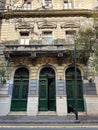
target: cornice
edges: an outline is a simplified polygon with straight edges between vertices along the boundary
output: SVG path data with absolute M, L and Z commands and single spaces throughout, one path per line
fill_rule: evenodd
M 49 29 L 53 29 L 57 28 L 57 25 L 55 23 L 49 22 L 45 22 L 38 24 L 38 28 L 41 29 L 45 29 L 45 28 Z
M 73 17 L 77 17 L 81 16 L 86 17 L 91 17 L 95 14 L 96 15 L 98 15 L 98 10 L 90 10 L 84 9 L 86 10 L 82 9 L 81 10 L 75 9 L 72 9 L 68 10 L 12 10 L 0 12 L 0 19 L 9 18 L 7 19 L 12 18 L 21 18 L 19 17 L 25 18 L 25 17 L 29 18 L 33 17 L 31 18 L 42 17 L 69 17 L 69 16 Z

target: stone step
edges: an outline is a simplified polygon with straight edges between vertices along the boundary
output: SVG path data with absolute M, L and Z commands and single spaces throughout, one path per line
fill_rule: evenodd
M 37 113 L 39 114 L 37 115 L 57 115 L 55 111 L 47 111 L 45 112 L 41 111 Z
M 14 111 L 15 112 L 11 112 L 7 115 L 17 115 L 15 116 L 20 115 L 21 116 L 22 115 L 26 115 L 26 112 L 22 111 L 24 112 L 20 111 L 22 112 L 18 112 Z

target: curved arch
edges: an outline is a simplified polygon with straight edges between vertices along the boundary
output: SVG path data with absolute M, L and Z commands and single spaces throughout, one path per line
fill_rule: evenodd
M 20 65 L 22 66 L 19 65 L 14 67 L 11 75 L 11 79 L 10 79 L 12 83 L 10 84 L 13 84 L 15 72 L 20 68 L 26 68 L 30 73 L 30 71 L 29 67 L 25 65 Z
M 38 72 L 38 75 L 40 75 L 41 70 L 44 68 L 48 67 L 53 69 L 55 73 L 56 76 L 56 68 L 54 66 L 50 65 L 44 65 L 42 66 L 41 66 Z
M 27 69 L 28 71 L 29 72 L 30 72 L 29 67 L 26 65 L 20 65 L 22 66 L 19 65 L 15 67 L 14 70 L 14 76 L 15 74 L 15 73 L 18 69 L 23 68 Z
M 81 74 L 81 78 L 83 79 L 83 75 L 84 71 L 82 67 L 82 66 L 77 65 L 77 70 L 79 70 Z M 66 73 L 67 69 L 70 68 L 74 68 L 74 65 L 72 64 L 70 64 L 66 66 L 64 70 L 66 71 L 64 71 L 65 73 L 64 76 Z M 65 76 L 65 77 L 66 77 L 67 76 Z
M 74 79 L 75 77 L 75 71 L 74 67 L 69 67 L 68 69 L 67 67 L 66 74 L 66 79 L 69 78 L 68 76 L 73 76 Z M 79 80 L 80 78 L 80 81 L 82 77 L 81 74 L 81 70 L 80 72 L 79 68 L 77 68 L 77 79 Z M 71 78 L 72 78 L 72 77 L 71 77 Z
M 76 99 L 78 103 L 78 111 L 84 111 L 84 107 L 83 92 L 83 86 L 81 72 L 79 68 L 77 68 L 77 88 L 75 85 L 75 71 L 74 67 L 70 66 L 72 67 L 67 68 L 65 74 L 66 72 L 65 76 L 66 74 L 66 85 L 67 99 L 67 106 L 71 105 L 74 109 L 76 107 L 75 104 Z M 77 98 L 76 95 L 75 90 L 77 89 Z
M 49 66 L 46 66 L 40 70 L 40 77 L 41 75 L 44 76 L 51 76 L 49 77 L 53 76 L 51 77 L 55 76 L 55 72 L 53 68 Z
M 40 70 L 39 81 L 39 111 L 50 111 L 48 110 L 52 111 L 50 110 L 55 111 L 56 109 L 56 94 L 55 79 L 55 71 L 50 66 L 46 66 L 44 67 Z
M 17 78 L 17 75 L 24 77 L 27 76 L 25 77 L 29 77 L 29 73 L 28 69 L 24 67 L 21 67 L 19 68 L 15 71 L 14 78 Z
M 17 68 L 14 74 L 14 78 L 13 89 L 12 96 L 11 107 L 11 111 L 26 111 L 27 109 L 27 99 L 28 93 L 29 79 L 29 72 L 27 68 L 23 67 L 19 67 L 18 70 Z

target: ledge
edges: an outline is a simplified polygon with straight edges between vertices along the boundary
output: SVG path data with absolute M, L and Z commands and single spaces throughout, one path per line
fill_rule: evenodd
M 51 44 L 53 45 L 24 45 L 26 46 L 22 45 L 6 45 L 4 50 L 4 54 L 6 58 L 13 57 L 19 56 L 17 57 L 23 56 L 21 57 L 25 56 L 29 57 L 34 58 L 45 55 L 49 55 L 47 56 L 53 55 L 51 56 L 55 55 L 59 57 L 63 57 L 64 54 L 70 51 L 74 50 L 74 45 L 73 47 L 71 43 L 71 45 L 68 45 L 64 44 L 66 45 L 60 44 L 62 45 L 58 44 L 60 45 L 55 45 Z
M 10 52 L 8 53 L 17 52 L 41 52 L 39 51 L 43 52 L 41 51 L 45 52 L 58 51 L 73 50 L 74 48 L 74 44 L 53 44 L 49 45 L 43 44 L 27 45 L 7 45 L 9 44 L 5 45 L 4 53 L 5 52 Z
M 3 97 L 4 98 L 5 96 L 5 98 L 10 96 L 7 94 L 0 94 L 0 98 Z
M 31 18 L 38 17 L 66 17 L 73 16 L 71 17 L 78 16 L 91 17 L 95 14 L 96 15 L 98 15 L 98 11 L 97 10 L 93 10 L 83 9 L 82 10 L 76 9 L 69 9 L 71 10 L 67 9 L 65 10 L 14 10 L 4 11 L 0 12 L 0 17 L 1 19 L 6 18 L 12 18 L 16 17 L 14 18 L 21 17 L 33 17 Z

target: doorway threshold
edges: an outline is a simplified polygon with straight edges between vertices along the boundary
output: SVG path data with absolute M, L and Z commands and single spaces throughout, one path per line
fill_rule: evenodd
M 21 115 L 27 115 L 26 112 L 22 111 L 21 112 L 13 111 L 15 112 L 11 112 L 7 115 L 18 115 L 16 116 Z
M 41 111 L 37 113 L 39 114 L 37 115 L 57 115 L 55 111 Z

